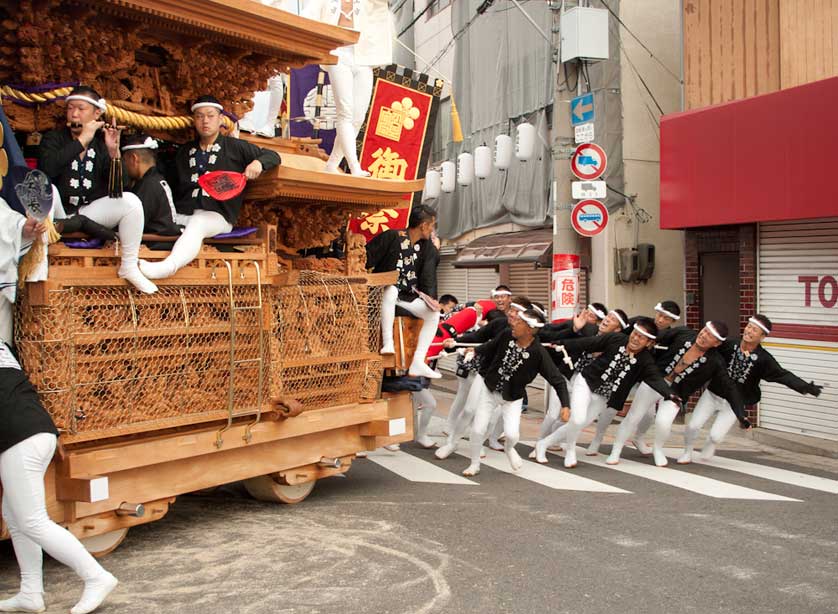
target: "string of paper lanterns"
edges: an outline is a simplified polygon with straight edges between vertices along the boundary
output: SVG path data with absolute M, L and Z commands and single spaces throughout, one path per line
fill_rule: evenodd
M 465 152 L 458 155 L 457 162 L 449 161 L 442 162 L 438 170 L 432 168 L 426 172 L 422 201 L 439 198 L 440 194 L 454 192 L 457 184 L 463 187 L 471 185 L 475 178 L 482 180 L 490 176 L 493 167 L 500 171 L 505 171 L 510 168 L 513 157 L 521 162 L 526 162 L 534 156 L 537 136 L 535 126 L 527 122 L 517 125 L 514 143 L 510 135 L 498 135 L 495 139 L 494 153 L 487 144 L 476 147 L 473 153 Z

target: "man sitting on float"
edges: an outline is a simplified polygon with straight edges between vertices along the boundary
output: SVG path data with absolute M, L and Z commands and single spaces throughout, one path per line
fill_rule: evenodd
M 217 170 L 243 173 L 248 180 L 256 179 L 265 171 L 280 165 L 280 157 L 276 152 L 258 147 L 245 141 L 220 134 L 223 108 L 220 102 L 213 96 L 206 95 L 199 97 L 191 107 L 197 138 L 181 146 L 176 155 L 176 167 L 178 179 L 176 208 L 180 214 L 175 221 L 185 225 L 183 232 L 172 248 L 171 254 L 165 260 L 154 262 L 140 261 L 140 270 L 150 279 L 159 279 L 172 276 L 197 256 L 204 240 L 219 234 L 231 232 L 239 216 L 243 201 L 241 193 L 226 200 L 218 200 L 210 196 L 198 183 L 198 179 L 206 173 Z
M 436 333 L 440 317 L 439 306 L 434 299 L 436 284 L 437 251 L 430 241 L 436 220 L 436 211 L 425 205 L 416 205 L 411 210 L 407 230 L 388 230 L 375 236 L 367 245 L 367 267 L 376 273 L 398 271 L 396 284 L 385 288 L 382 298 L 382 345 L 381 354 L 394 354 L 393 328 L 396 306 L 401 307 L 423 321 L 414 355 L 408 372 L 409 376 L 419 376 L 437 379 L 442 375 L 430 368 L 424 361 Z
M 119 148 L 120 134 L 115 125 L 108 125 L 102 118 L 107 104 L 93 88 L 78 85 L 66 99 L 66 127 L 45 133 L 40 146 L 39 167 L 57 188 L 60 198 L 55 207 L 55 220 L 68 219 L 59 225 L 64 233 L 73 230 L 87 230 L 83 222 L 88 219 L 110 229 L 118 228 L 122 259 L 118 274 L 144 293 L 157 292 L 157 286 L 144 276 L 138 267 L 138 255 L 143 233 L 143 211 L 141 202 L 136 195 L 127 192 L 118 197 L 111 197 L 108 193 L 122 193 L 121 172 L 113 172 L 121 165 Z M 114 178 L 119 185 L 109 186 Z

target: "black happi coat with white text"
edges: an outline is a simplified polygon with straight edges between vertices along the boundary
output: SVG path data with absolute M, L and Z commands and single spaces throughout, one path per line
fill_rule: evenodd
M 511 330 L 507 329 L 490 341 L 478 347 L 475 352 L 481 359 L 480 373 L 487 388 L 493 392 L 499 392 L 505 401 L 515 401 L 524 397 L 526 386 L 540 374 L 556 391 L 563 407 L 569 407 L 569 397 L 565 381 L 537 336 L 527 348 L 521 348 L 513 336 Z
M 181 229 L 174 221 L 174 206 L 171 191 L 165 179 L 156 168 L 152 167 L 132 185 L 132 190 L 141 200 L 144 212 L 144 233 L 176 236 L 181 233 Z
M 598 332 L 598 326 L 594 324 L 586 324 L 577 332 L 573 327 L 573 319 L 556 324 L 547 324 L 539 333 L 539 338 L 545 342 L 562 344 L 565 340 L 596 336 Z M 592 352 L 576 349 L 576 350 L 566 347 L 567 352 L 574 366 L 572 370 L 564 361 L 564 355 L 559 351 L 552 349 L 547 349 L 556 365 L 564 377 L 569 380 L 575 372 L 580 371 L 594 360 L 594 356 Z
M 240 139 L 219 134 L 212 146 L 204 153 L 197 138 L 183 145 L 177 151 L 175 162 L 178 179 L 176 205 L 178 212 L 191 215 L 197 209 L 220 213 L 232 226 L 237 221 L 243 202 L 242 194 L 228 200 L 220 201 L 213 199 L 204 192 L 198 183 L 198 178 L 208 172 L 222 170 L 242 173 L 249 164 L 256 160 L 260 161 L 264 173 L 280 164 L 280 156 L 274 151 L 258 147 Z
M 410 302 L 418 297 L 416 290 L 423 292 L 432 298 L 436 298 L 437 288 L 436 272 L 438 261 L 438 251 L 430 240 L 421 240 L 411 245 L 407 230 L 389 229 L 375 236 L 366 246 L 367 263 L 365 267 L 375 273 L 398 271 L 399 275 L 396 285 L 399 291 L 399 299 Z
M 566 340 L 563 345 L 570 351 L 602 352 L 579 374 L 584 378 L 592 392 L 608 399 L 608 407 L 619 409 L 623 407 L 631 389 L 639 380 L 646 383 L 665 398 L 670 397 L 674 392 L 663 378 L 655 364 L 652 355 L 647 351 L 640 351 L 632 357 L 627 350 L 628 336 L 622 333 L 609 333 L 586 338 Z
M 483 344 L 493 339 L 504 331 L 510 328 L 509 321 L 504 313 L 502 317 L 497 317 L 475 331 L 462 334 L 456 338 L 457 343 L 476 343 Z M 467 377 L 470 372 L 475 371 L 479 372 L 482 360 L 479 355 L 475 354 L 471 360 L 466 361 L 464 356 L 459 356 L 457 360 L 457 366 L 456 375 L 463 378 Z
M 108 196 L 111 159 L 101 131 L 96 133 L 86 149 L 71 133 L 69 127 L 48 132 L 43 136 L 39 149 L 38 168 L 45 173 L 57 188 L 61 197 L 63 207 L 67 215 L 74 215 L 79 208 L 90 203 L 99 198 Z M 80 160 L 79 156 L 83 151 L 85 155 Z
M 760 382 L 765 381 L 779 383 L 801 394 L 814 394 L 818 391 L 814 386 L 780 366 L 772 354 L 760 345 L 747 355 L 741 350 L 741 339 L 730 339 L 719 347 L 718 351 L 724 359 L 727 365 L 727 371 L 737 388 L 745 405 L 752 405 L 758 403 L 761 398 Z M 724 396 L 722 388 L 715 382 L 711 382 L 708 390 L 720 396 Z
M 684 400 L 707 384 L 718 390 L 717 394 L 727 400 L 737 417 L 741 420 L 745 417 L 742 396 L 727 372 L 727 365 L 722 356 L 715 348 L 706 352 L 682 371 L 673 377 L 671 388 Z M 685 327 L 680 327 L 669 337 L 667 349 L 657 356 L 656 363 L 661 372 L 668 376 L 672 373 L 680 360 L 694 344 L 697 336 L 697 332 Z

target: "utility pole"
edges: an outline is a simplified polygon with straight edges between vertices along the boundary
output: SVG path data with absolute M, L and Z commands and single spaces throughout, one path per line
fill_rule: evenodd
M 571 169 L 570 159 L 575 147 L 574 131 L 571 120 L 571 100 L 577 93 L 568 89 L 568 83 L 580 83 L 577 65 L 572 62 L 562 65 L 560 56 L 557 60 L 557 74 L 553 108 L 553 119 L 552 126 L 554 141 L 552 145 L 553 157 L 553 184 L 552 188 L 554 212 L 552 289 L 551 296 L 551 320 L 564 320 L 573 316 L 579 297 L 580 252 L 579 247 L 579 236 L 571 226 L 570 210 L 572 201 L 571 194 L 571 183 L 574 179 Z M 569 292 L 574 293 L 571 302 Z

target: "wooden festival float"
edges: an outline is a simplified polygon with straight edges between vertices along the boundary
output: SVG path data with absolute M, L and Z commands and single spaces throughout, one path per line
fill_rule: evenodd
M 422 181 L 392 181 L 325 174 L 323 153 L 313 141 L 253 138 L 258 145 L 277 149 L 283 164 L 247 187 L 242 223 L 260 228 L 249 238 L 208 241 L 198 258 L 174 277 L 158 281 L 159 293 L 144 296 L 117 277 L 118 255 L 113 244 L 100 249 L 76 249 L 57 242 L 49 247 L 49 279 L 22 288 L 17 307 L 16 341 L 24 367 L 60 430 L 66 454 L 53 462 L 47 476 L 48 512 L 77 536 L 96 554 L 108 553 L 121 542 L 130 527 L 162 518 L 178 495 L 239 480 L 259 499 L 292 503 L 305 499 L 318 479 L 348 471 L 356 452 L 412 438 L 412 409 L 408 394 L 381 395 L 380 294 L 395 274 L 367 275 L 363 237 L 348 235 L 343 258 L 301 258 L 299 249 L 324 246 L 345 235 L 348 218 L 396 204 L 422 187 Z M 248 0 L 0 0 L 0 78 L 3 106 L 16 132 L 30 134 L 63 123 L 63 105 L 50 104 L 72 82 L 91 84 L 102 93 L 119 122 L 177 144 L 191 137 L 191 118 L 182 116 L 188 100 L 209 90 L 240 115 L 271 73 L 307 64 L 331 63 L 330 50 L 355 41 L 356 33 L 310 21 Z M 142 248 L 141 259 L 162 259 L 169 253 Z M 301 402 L 301 414 L 288 409 L 287 398 Z

